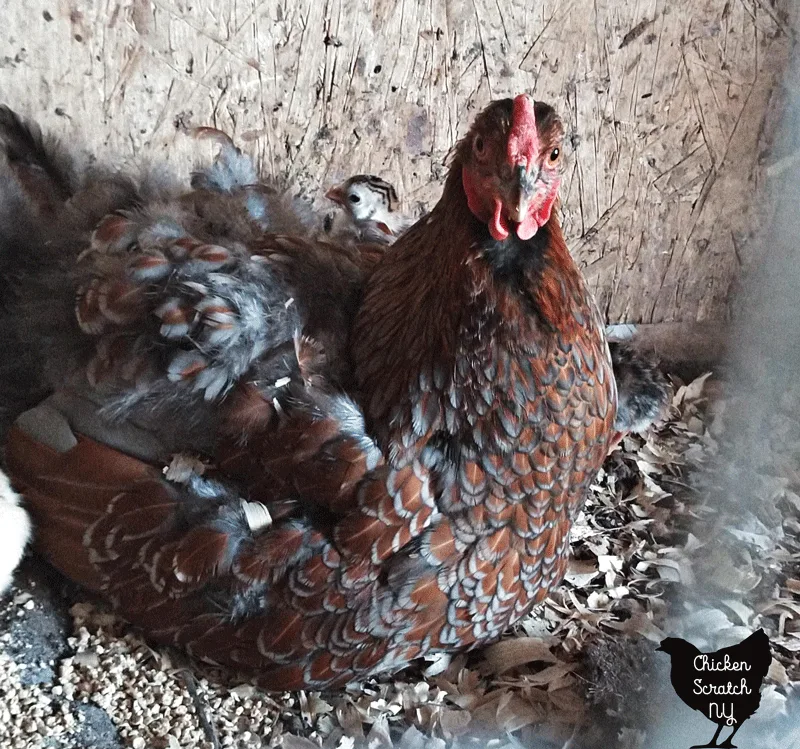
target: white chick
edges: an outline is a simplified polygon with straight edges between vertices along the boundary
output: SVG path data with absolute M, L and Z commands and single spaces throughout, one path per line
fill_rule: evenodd
M 21 559 L 31 534 L 31 523 L 27 512 L 20 504 L 21 498 L 12 488 L 6 475 L 0 472 L 0 596 L 4 593 L 11 583 L 13 574 Z

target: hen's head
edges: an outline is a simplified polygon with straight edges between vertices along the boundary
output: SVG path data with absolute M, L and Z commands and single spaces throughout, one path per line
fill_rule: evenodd
M 495 100 L 477 116 L 468 134 L 458 145 L 456 156 L 461 165 L 463 186 L 471 212 L 480 220 L 486 223 L 493 238 L 499 241 L 505 240 L 513 229 L 521 240 L 528 240 L 549 220 L 560 184 L 563 126 L 552 107 L 523 94 L 513 99 Z

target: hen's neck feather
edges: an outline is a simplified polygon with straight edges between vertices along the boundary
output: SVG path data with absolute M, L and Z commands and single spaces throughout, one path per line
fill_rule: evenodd
M 409 418 L 409 399 L 426 390 L 443 392 L 461 358 L 474 356 L 477 345 L 501 345 L 513 352 L 531 347 L 548 349 L 548 340 L 557 336 L 564 341 L 584 334 L 590 304 L 582 278 L 566 246 L 555 215 L 526 243 L 514 237 L 502 242 L 493 240 L 486 225 L 471 214 L 462 185 L 460 165 L 453 165 L 440 200 L 430 214 L 405 233 L 378 264 L 370 278 L 354 330 L 352 345 L 357 377 L 364 399 L 365 412 L 385 449 L 389 432 L 395 433 Z
M 514 233 L 505 241 L 497 241 L 492 238 L 485 223 L 478 220 L 470 211 L 462 184 L 461 167 L 456 163 L 449 173 L 441 199 L 430 214 L 420 221 L 399 240 L 383 263 L 386 273 L 379 276 L 385 279 L 388 273 L 395 274 L 397 279 L 413 283 L 413 294 L 405 295 L 408 304 L 413 305 L 415 301 L 407 296 L 422 297 L 421 290 L 428 289 L 427 298 L 452 294 L 463 297 L 471 292 L 461 271 L 476 261 L 482 260 L 486 263 L 487 281 L 527 298 L 533 305 L 532 312 L 551 328 L 562 330 L 571 324 L 569 310 L 576 287 L 583 287 L 583 282 L 577 267 L 569 252 L 555 211 L 549 221 L 528 241 L 519 240 Z

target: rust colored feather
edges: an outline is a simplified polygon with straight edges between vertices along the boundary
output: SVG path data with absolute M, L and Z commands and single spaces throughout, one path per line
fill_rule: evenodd
M 120 249 L 130 244 L 133 240 L 136 228 L 134 223 L 125 217 L 118 215 L 109 215 L 98 224 L 91 236 L 91 249 L 98 251 L 105 251 L 111 248 Z
M 245 383 L 236 387 L 229 396 L 224 413 L 224 420 L 222 426 L 223 433 L 232 436 L 243 434 L 256 434 L 265 430 L 273 423 L 277 416 L 273 404 L 264 398 L 259 389 L 253 384 Z
M 253 544 L 249 549 L 239 556 L 235 564 L 235 570 L 238 575 L 250 581 L 267 580 L 274 576 L 275 572 L 292 563 L 301 551 L 306 538 L 302 530 L 290 528 L 281 528 L 265 536 L 266 543 Z
M 185 535 L 177 545 L 171 565 L 177 578 L 181 581 L 190 581 L 195 582 L 213 576 L 222 566 L 228 545 L 228 535 L 224 532 L 202 527 L 192 529 Z

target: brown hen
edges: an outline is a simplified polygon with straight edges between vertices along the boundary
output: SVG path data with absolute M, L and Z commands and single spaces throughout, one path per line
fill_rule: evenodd
M 249 671 L 266 688 L 328 688 L 401 667 L 420 656 L 469 648 L 497 637 L 547 596 L 565 574 L 570 526 L 610 445 L 617 397 L 603 325 L 552 213 L 559 185 L 562 126 L 553 109 L 524 96 L 490 103 L 457 146 L 442 197 L 430 215 L 405 232 L 368 274 L 349 339 L 349 356 L 327 342 L 296 335 L 290 356 L 265 379 L 257 371 L 283 339 L 261 331 L 233 356 L 226 342 L 247 327 L 246 315 L 295 303 L 302 331 L 325 330 L 324 319 L 312 324 L 314 286 L 291 274 L 301 267 L 297 241 L 266 234 L 243 243 L 224 238 L 212 244 L 197 223 L 179 218 L 179 236 L 150 235 L 137 225 L 135 243 L 83 279 L 77 314 L 87 338 L 124 333 L 119 356 L 105 346 L 113 387 L 136 389 L 136 372 L 117 367 L 132 339 L 148 354 L 146 384 L 166 370 L 174 388 L 188 387 L 223 423 L 215 449 L 216 471 L 181 485 L 165 481 L 160 468 L 101 443 L 123 444 L 112 422 L 97 422 L 96 383 L 61 393 L 14 428 L 7 450 L 8 465 L 37 522 L 37 548 L 71 578 L 107 596 L 117 610 L 153 640 L 178 645 L 204 661 Z M 347 316 L 328 295 L 328 317 L 348 329 Z M 349 377 L 331 376 L 331 366 L 352 374 L 351 396 L 340 394 Z M 309 253 L 326 256 L 326 244 L 300 243 Z M 89 293 L 92 277 L 110 291 Z M 128 293 L 112 282 L 145 289 Z M 275 374 L 289 381 L 276 389 Z

